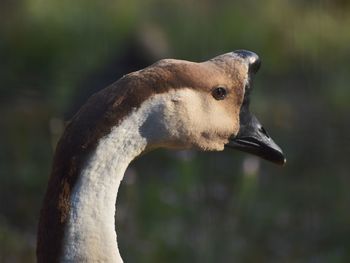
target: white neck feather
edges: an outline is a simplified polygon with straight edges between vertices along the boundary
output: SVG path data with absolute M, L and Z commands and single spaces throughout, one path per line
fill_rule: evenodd
M 91 155 L 80 175 L 71 195 L 71 208 L 66 230 L 62 257 L 62 262 L 123 262 L 118 250 L 117 243 L 117 238 L 115 230 L 115 207 L 119 185 L 130 162 L 146 149 L 148 139 L 140 134 L 140 128 L 145 122 L 155 104 L 159 103 L 159 99 L 153 99 L 146 102 L 136 111 L 132 113 L 118 126 L 113 128 L 109 134 L 100 140 L 96 149 Z

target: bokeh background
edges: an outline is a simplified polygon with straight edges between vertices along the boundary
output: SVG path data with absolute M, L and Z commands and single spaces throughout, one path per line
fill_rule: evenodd
M 350 84 L 350 2 L 345 0 L 314 1 L 302 0 L 233 1 L 155 0 L 83 1 L 1 0 L 0 6 L 0 262 L 34 262 L 36 233 L 38 216 L 49 173 L 55 145 L 67 121 L 90 95 L 116 80 L 124 74 L 144 67 L 160 59 L 169 57 L 197 61 L 202 61 L 236 49 L 254 50 L 262 58 L 263 64 L 255 79 L 252 106 L 254 111 L 286 153 L 288 160 L 287 165 L 282 168 L 245 154 L 233 151 L 215 153 L 155 151 L 135 161 L 128 170 L 119 192 L 117 216 L 119 247 L 126 262 L 350 262 Z

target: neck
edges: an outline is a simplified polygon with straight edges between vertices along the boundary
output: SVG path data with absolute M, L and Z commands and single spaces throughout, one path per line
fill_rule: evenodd
M 115 214 L 115 205 L 119 186 L 128 165 L 134 158 L 147 149 L 172 146 L 167 144 L 165 138 L 169 138 L 167 132 L 174 129 L 164 127 L 167 118 L 176 112 L 172 110 L 165 111 L 164 106 L 177 98 L 177 93 L 156 94 L 142 103 L 138 108 L 133 110 L 116 126 L 106 129 L 103 136 L 97 140 L 93 150 L 86 148 L 85 140 L 90 140 L 89 133 L 80 139 L 81 129 L 85 128 L 84 123 L 90 121 L 90 116 L 95 116 L 91 111 L 85 110 L 70 123 L 57 148 L 53 167 L 40 218 L 38 233 L 38 244 L 37 248 L 38 262 L 122 262 L 118 249 L 114 218 Z M 98 126 L 99 122 L 93 122 L 88 128 L 94 130 L 93 124 Z M 97 135 L 101 134 L 97 127 Z M 80 143 L 73 143 L 76 139 Z M 102 117 L 107 118 L 101 112 Z
M 139 119 L 132 114 L 121 123 L 118 127 L 114 127 L 110 133 L 99 141 L 99 143 L 82 170 L 78 180 L 71 194 L 71 207 L 65 231 L 63 254 L 62 258 L 64 262 L 122 262 L 117 245 L 117 238 L 115 230 L 115 206 L 119 186 L 125 171 L 130 162 L 144 150 L 146 146 L 146 139 L 141 136 L 138 131 L 138 124 Z

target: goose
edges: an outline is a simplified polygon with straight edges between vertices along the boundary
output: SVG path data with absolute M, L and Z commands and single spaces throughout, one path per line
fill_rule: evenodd
M 123 262 L 118 249 L 115 227 L 115 207 L 119 185 L 130 162 L 143 153 L 162 147 L 172 149 L 195 149 L 203 151 L 221 151 L 228 147 L 250 153 L 278 164 L 284 164 L 286 160 L 281 149 L 271 138 L 255 116 L 249 110 L 249 97 L 252 87 L 252 77 L 258 70 L 261 63 L 257 54 L 245 50 L 237 50 L 213 58 L 207 61 L 198 63 L 183 60 L 163 59 L 148 67 L 126 75 L 111 85 L 90 97 L 86 103 L 71 119 L 57 145 L 54 157 L 52 169 L 40 215 L 38 230 L 37 253 L 37 262 Z

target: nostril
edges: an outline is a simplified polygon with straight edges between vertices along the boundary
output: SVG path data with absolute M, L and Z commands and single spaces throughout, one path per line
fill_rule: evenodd
M 269 134 L 267 132 L 264 128 L 263 126 L 260 126 L 258 130 L 260 130 L 258 131 L 262 133 L 268 138 L 270 138 Z

